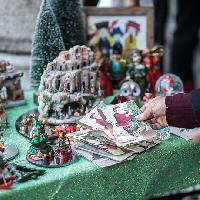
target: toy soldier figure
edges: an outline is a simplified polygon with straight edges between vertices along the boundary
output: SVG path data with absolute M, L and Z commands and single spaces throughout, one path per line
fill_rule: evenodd
M 97 28 L 99 33 L 99 37 L 97 41 L 97 44 L 100 51 L 102 55 L 102 56 L 109 57 L 110 55 L 110 45 L 111 39 L 108 29 L 108 21 L 104 21 L 106 22 L 96 23 L 96 28 Z
M 123 35 L 122 31 L 121 31 L 120 27 L 115 27 L 117 28 L 113 28 L 112 33 L 114 42 L 113 40 L 113 49 L 112 47 L 113 51 L 113 54 L 118 54 L 122 55 L 123 47 L 121 42 L 121 38 Z

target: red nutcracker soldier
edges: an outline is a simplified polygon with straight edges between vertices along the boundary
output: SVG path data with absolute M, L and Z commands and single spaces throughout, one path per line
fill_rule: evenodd
M 149 88 L 154 95 L 155 91 L 155 86 L 156 82 L 160 76 L 160 71 L 158 67 L 158 66 L 162 52 L 160 49 L 162 47 L 157 47 L 159 48 L 154 48 L 150 50 L 151 49 L 145 49 L 143 53 L 143 61 L 145 65 L 147 70 L 146 77 L 147 84 L 147 88 Z
M 104 97 L 111 96 L 113 92 L 112 88 L 112 84 L 107 74 L 108 69 L 110 65 L 110 59 L 106 57 L 102 57 L 101 52 L 97 49 L 96 48 L 95 55 L 95 61 L 96 63 L 99 67 L 99 72 L 100 86 L 101 90 L 103 90 Z
M 101 65 L 99 73 L 100 81 L 101 88 L 104 92 L 103 91 L 104 97 L 111 96 L 113 92 L 112 85 L 112 84 L 107 74 L 108 67 L 110 66 L 110 62 L 108 61 L 111 61 L 106 58 L 104 58 Z

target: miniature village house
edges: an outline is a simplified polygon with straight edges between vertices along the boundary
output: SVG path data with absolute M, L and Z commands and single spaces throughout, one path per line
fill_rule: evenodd
M 8 62 L 3 60 L 1 60 L 0 63 L 0 103 L 2 103 L 2 105 L 6 107 L 10 107 L 18 105 L 21 105 L 25 103 L 22 87 L 21 89 L 21 78 L 23 75 L 24 74 L 20 72 L 13 66 Z
M 97 68 L 94 62 L 93 57 L 94 55 L 90 48 L 83 46 L 79 46 L 77 45 L 67 51 L 62 51 L 57 58 L 47 65 L 47 67 L 42 76 L 39 91 L 40 94 L 38 99 L 39 101 L 39 108 L 38 108 L 41 118 L 48 118 L 50 123 L 59 123 L 68 122 L 71 117 L 79 116 L 83 115 L 86 110 L 89 110 L 89 107 L 96 103 L 98 96 L 102 92 L 99 92 L 99 83 L 97 73 Z

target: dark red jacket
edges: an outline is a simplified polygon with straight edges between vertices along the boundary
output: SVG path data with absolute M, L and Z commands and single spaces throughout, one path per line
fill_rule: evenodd
M 166 99 L 166 116 L 168 125 L 171 126 L 179 127 L 184 128 L 191 128 L 200 127 L 200 89 L 196 90 L 193 90 L 191 93 L 187 94 L 186 93 L 182 94 L 178 94 L 171 96 L 167 96 Z

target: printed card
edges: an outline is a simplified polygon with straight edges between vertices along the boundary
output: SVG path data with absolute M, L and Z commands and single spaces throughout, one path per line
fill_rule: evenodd
M 92 153 L 103 156 L 104 157 L 106 157 L 112 160 L 114 160 L 120 162 L 124 161 L 125 160 L 129 157 L 133 155 L 135 153 L 130 151 L 128 151 L 130 152 L 122 155 L 111 155 L 111 154 L 104 151 L 100 149 L 98 149 L 90 145 L 86 144 L 79 142 L 81 143 L 77 143 L 74 147 L 76 149 L 78 149 L 89 152 L 90 153 Z
M 112 140 L 114 136 L 113 137 L 112 130 L 112 124 L 110 124 L 106 118 L 103 119 L 97 109 L 97 107 L 96 107 L 92 110 L 86 115 L 81 119 L 79 120 L 79 124 L 80 124 L 91 130 L 95 130 L 99 132 L 99 134 L 100 134 L 105 137 L 111 140 Z
M 98 132 L 94 131 L 90 131 L 84 134 L 80 134 L 76 136 L 74 136 L 75 139 L 89 145 L 93 146 L 97 148 L 105 151 L 110 154 L 117 156 L 125 154 L 130 152 L 130 150 L 124 149 L 117 146 L 107 139 L 98 134 Z
M 138 107 L 135 103 L 134 101 L 130 101 L 123 103 L 104 107 L 101 109 L 97 109 L 104 121 L 109 119 L 108 123 L 111 124 L 112 128 L 112 133 L 116 142 L 117 146 L 125 146 L 132 143 L 132 144 L 151 138 L 155 137 L 155 133 L 154 132 L 147 123 L 137 121 L 135 117 L 140 113 L 140 111 Z

